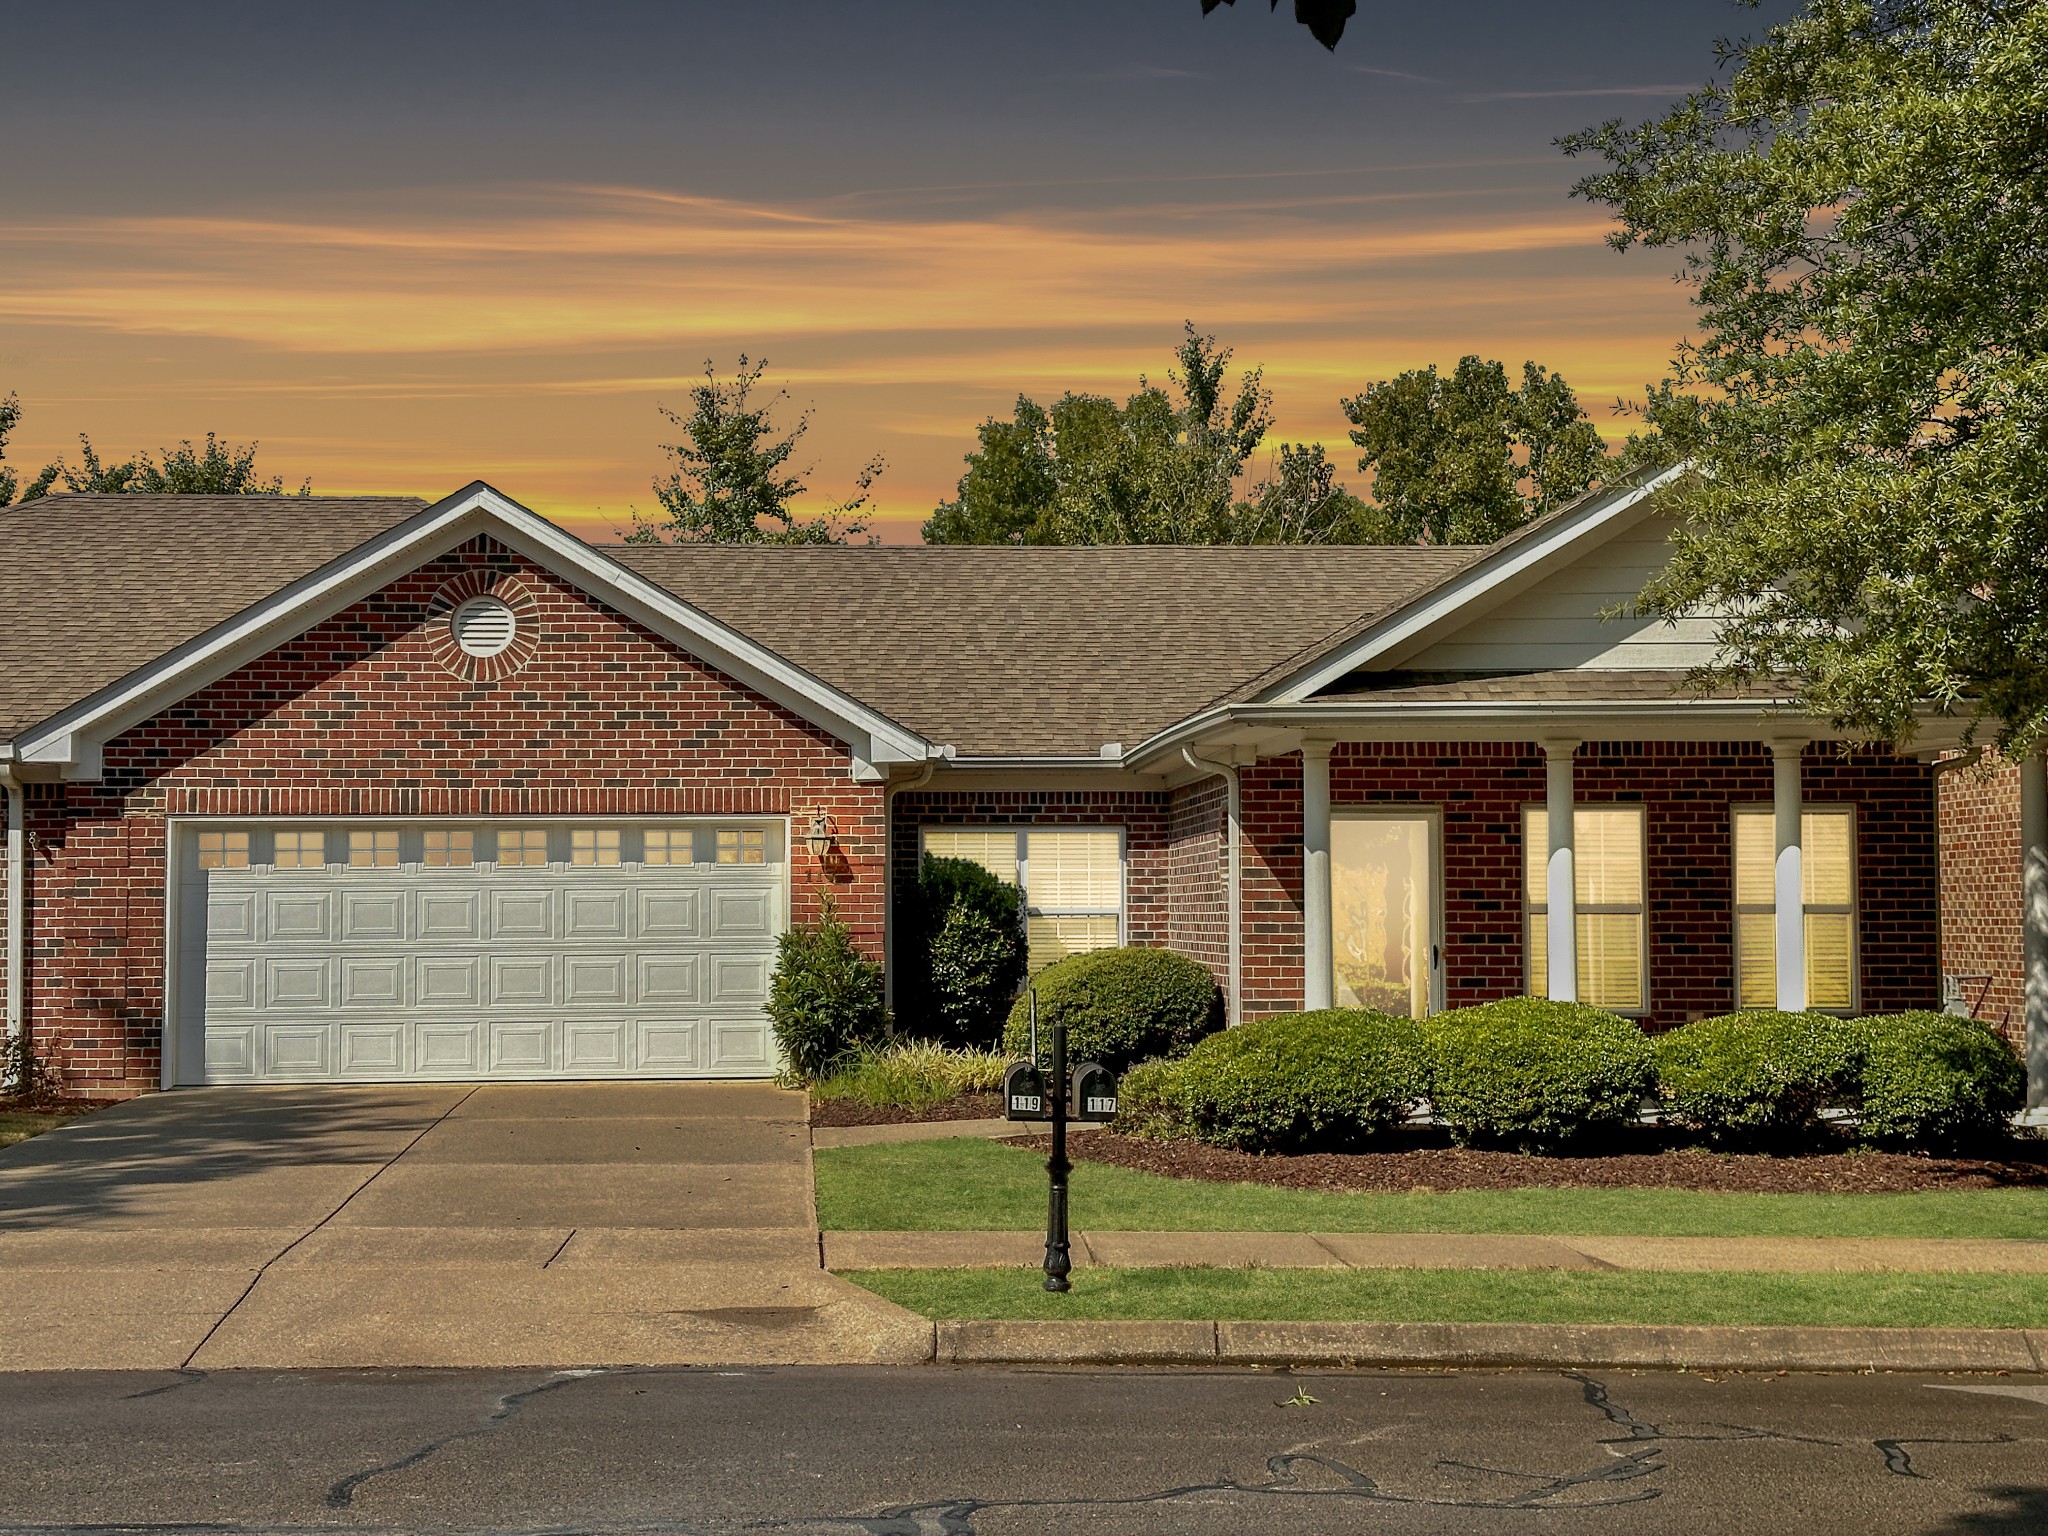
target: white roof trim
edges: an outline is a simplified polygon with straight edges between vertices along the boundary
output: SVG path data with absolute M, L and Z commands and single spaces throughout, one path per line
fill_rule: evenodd
M 1320 657 L 1260 694 L 1259 703 L 1300 703 L 1343 676 L 1375 661 L 1392 664 L 1402 652 L 1410 654 L 1443 634 L 1469 622 L 1489 599 L 1503 597 L 1519 583 L 1535 579 L 1548 567 L 1566 562 L 1583 544 L 1601 542 L 1648 514 L 1648 499 L 1691 469 L 1689 460 L 1591 498 L 1529 538 L 1509 538 L 1443 586 L 1432 589 L 1378 621 L 1339 648 Z
M 68 765 L 80 776 L 98 776 L 100 748 L 107 740 L 254 660 L 416 567 L 482 534 L 490 535 L 730 676 L 837 737 L 866 763 L 923 762 L 937 750 L 925 739 L 680 599 L 479 480 L 17 737 L 15 755 L 24 762 Z

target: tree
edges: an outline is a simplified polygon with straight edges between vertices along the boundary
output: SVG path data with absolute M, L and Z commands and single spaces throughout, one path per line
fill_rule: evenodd
M 259 444 L 236 445 L 207 434 L 204 449 L 196 449 L 190 440 L 162 450 L 155 460 L 145 451 L 112 466 L 103 463 L 87 434 L 80 433 L 80 466 L 72 469 L 61 457 L 45 467 L 20 495 L 24 503 L 47 495 L 61 478 L 66 490 L 75 494 L 232 495 L 285 494 L 281 477 L 259 480 L 254 464 Z M 21 418 L 18 399 L 11 394 L 0 402 L 0 460 L 4 460 L 5 439 Z M 0 507 L 12 503 L 19 484 L 13 471 L 0 467 Z M 309 479 L 296 492 L 303 497 L 312 493 Z
M 660 406 L 661 413 L 683 432 L 683 442 L 663 445 L 676 467 L 652 483 L 662 514 L 648 517 L 635 511 L 635 525 L 625 536 L 630 543 L 682 542 L 817 545 L 841 543 L 868 530 L 860 514 L 871 502 L 871 487 L 885 467 L 879 456 L 869 461 L 856 476 L 857 495 L 814 518 L 801 518 L 792 504 L 808 491 L 809 466 L 791 470 L 790 464 L 811 422 L 810 412 L 802 412 L 792 428 L 778 434 L 772 420 L 774 405 L 789 396 L 784 388 L 765 404 L 757 404 L 752 395 L 767 365 L 741 356 L 735 377 L 722 383 L 707 359 L 703 383 L 692 386 L 688 416 Z
M 1304 445 L 1282 444 L 1270 473 L 1234 511 L 1231 542 L 1250 544 L 1378 544 L 1411 542 L 1381 508 L 1354 495 L 1335 482 L 1335 470 L 1322 443 Z
M 1330 51 L 1334 51 L 1348 20 L 1356 13 L 1356 0 L 1294 0 L 1294 14 L 1297 22 L 1310 29 L 1312 35 Z M 1235 0 L 1201 0 L 1202 12 L 1205 16 L 1223 4 L 1234 5 Z M 1269 10 L 1277 11 L 1280 0 L 1269 0 Z
M 1525 361 L 1520 389 L 1511 388 L 1503 364 L 1467 355 L 1447 379 L 1433 365 L 1373 383 L 1362 393 L 1342 402 L 1353 444 L 1363 449 L 1358 468 L 1373 472 L 1372 495 L 1395 542 L 1486 543 L 1582 494 L 1613 467 L 1601 439 L 1563 378 Z
M 985 421 L 953 502 L 943 502 L 922 530 L 928 543 L 1138 544 L 1230 542 L 1237 482 L 1271 425 L 1271 397 L 1257 368 L 1245 373 L 1233 392 L 1227 384 L 1230 351 L 1188 324 L 1170 373 L 1171 393 L 1141 376 L 1138 389 L 1120 406 L 1104 396 L 1067 393 L 1048 410 L 1020 395 L 1012 419 Z
M 1699 316 L 1698 337 L 1678 347 L 1673 384 L 1697 399 L 1692 452 L 1702 472 L 1677 489 L 1686 518 L 1670 566 L 1643 594 L 1651 612 L 1720 615 L 1720 659 L 1698 679 L 1795 678 L 1805 707 L 1871 739 L 1909 739 L 1919 703 L 1931 699 L 1994 728 L 2000 749 L 2024 753 L 2048 737 L 2048 264 L 2048 12 L 2037 0 L 1810 0 L 1800 14 L 1757 39 L 1721 44 L 1726 80 L 1697 90 L 1659 119 L 1632 128 L 1614 120 L 1564 140 L 1565 151 L 1605 160 L 1575 191 L 1616 212 L 1612 245 L 1678 249 Z

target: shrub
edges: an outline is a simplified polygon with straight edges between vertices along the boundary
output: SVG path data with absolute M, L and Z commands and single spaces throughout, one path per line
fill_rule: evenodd
M 1178 1061 L 1154 1057 L 1132 1066 L 1120 1075 L 1118 1086 L 1118 1114 L 1113 1124 L 1118 1131 L 1155 1140 L 1172 1140 L 1189 1133 L 1189 1111 L 1181 1073 L 1186 1058 Z
M 1044 969 L 1035 980 L 1043 1056 L 1048 1051 L 1049 1029 L 1056 1021 L 1067 1024 L 1070 1061 L 1096 1060 L 1116 1072 L 1148 1057 L 1184 1055 L 1196 1041 L 1222 1027 L 1222 1000 L 1213 977 L 1201 963 L 1167 949 L 1132 946 L 1073 955 Z M 1020 1055 L 1029 1047 L 1029 996 L 1020 996 L 1011 1010 L 1005 1044 Z
M 1026 951 L 1020 890 L 969 859 L 925 857 L 915 882 L 903 892 L 897 907 L 902 924 L 897 951 L 896 1001 L 898 1014 L 921 1033 L 954 1044 L 986 1049 L 997 1042 L 1005 1015 L 1026 971 Z
M 1349 1150 L 1400 1123 L 1428 1088 L 1428 1052 L 1422 1027 L 1414 1021 L 1364 1009 L 1331 1009 L 1269 1017 L 1206 1038 L 1179 1064 L 1178 1083 L 1193 1134 L 1207 1142 L 1256 1153 Z
M 810 1089 L 815 1100 L 852 1099 L 876 1107 L 894 1107 L 921 1113 L 963 1093 L 991 1093 L 999 1091 L 1008 1060 L 998 1053 L 955 1049 L 924 1041 L 899 1041 L 880 1046 L 865 1043 L 841 1058 Z
M 817 1077 L 837 1058 L 864 1043 L 881 1040 L 886 1031 L 881 966 L 862 954 L 854 945 L 827 892 L 816 925 L 793 925 L 778 940 L 777 966 L 771 983 L 768 1010 L 775 1035 L 791 1071 L 805 1080 Z
M 1820 1108 L 1853 1089 L 1860 1061 L 1860 1031 L 1845 1021 L 1818 1013 L 1757 1010 L 1698 1020 L 1662 1037 L 1655 1045 L 1661 1094 L 1676 1117 L 1720 1144 L 1790 1142 L 1816 1135 Z
M 2025 1101 L 2025 1071 L 2014 1051 L 1991 1027 L 1973 1019 L 1927 1010 L 1857 1020 L 1862 1036 L 1861 1135 L 1877 1144 L 1932 1149 L 1956 1149 L 2006 1135 L 2010 1117 Z
M 1458 1141 L 1502 1143 L 1528 1150 L 1551 1150 L 1633 1119 L 1656 1083 L 1653 1045 L 1634 1023 L 1589 1006 L 1530 998 L 1515 998 L 1439 1015 L 1425 1025 L 1432 1055 L 1430 1096 L 1435 1109 Z

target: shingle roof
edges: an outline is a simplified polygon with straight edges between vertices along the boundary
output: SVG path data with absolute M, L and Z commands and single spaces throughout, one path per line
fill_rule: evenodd
M 1316 695 L 1317 702 L 1382 701 L 1412 703 L 1459 702 L 1676 702 L 1703 696 L 1689 686 L 1690 673 L 1681 669 L 1578 669 L 1505 674 L 1428 674 L 1409 672 L 1356 673 Z M 1793 684 L 1781 681 L 1710 691 L 1708 698 L 1764 701 L 1789 699 L 1797 695 Z
M 412 497 L 369 497 L 60 495 L 0 509 L 0 741 L 95 692 L 415 514 L 426 504 Z
M 1410 547 L 733 547 L 674 545 L 610 547 L 603 550 L 681 598 L 935 742 L 954 744 L 963 756 L 1094 755 L 1109 741 L 1130 746 L 1229 694 L 1242 683 L 1369 614 L 1384 613 L 1470 559 L 1469 549 Z

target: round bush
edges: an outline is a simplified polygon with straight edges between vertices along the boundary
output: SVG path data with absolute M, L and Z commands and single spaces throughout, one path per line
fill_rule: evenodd
M 1049 1058 L 1049 1030 L 1056 1021 L 1067 1024 L 1069 1061 L 1095 1060 L 1116 1072 L 1150 1056 L 1183 1056 L 1196 1041 L 1222 1027 L 1222 998 L 1208 969 L 1195 960 L 1166 949 L 1134 946 L 1076 954 L 1049 966 L 1035 978 L 1042 1057 Z M 1018 998 L 1010 1014 L 1004 1043 L 1011 1052 L 1021 1054 L 1029 1047 L 1029 993 Z
M 1989 1026 L 1971 1018 L 1930 1011 L 1862 1018 L 1861 1133 L 1867 1140 L 1882 1145 L 1946 1151 L 1996 1139 L 2008 1133 L 2010 1117 L 2025 1101 L 2025 1071 L 2014 1050 Z
M 1179 1064 L 1178 1086 L 1192 1133 L 1209 1143 L 1258 1153 L 1348 1150 L 1399 1124 L 1427 1091 L 1429 1054 L 1421 1025 L 1409 1019 L 1362 1009 L 1331 1009 L 1273 1016 L 1208 1037 Z
M 1589 1006 L 1530 998 L 1516 998 L 1439 1015 L 1425 1023 L 1432 1058 L 1430 1095 L 1435 1111 L 1461 1143 L 1502 1143 L 1526 1150 L 1551 1150 L 1632 1120 L 1655 1087 L 1655 1057 L 1651 1042 L 1634 1023 Z
M 1861 1032 L 1846 1021 L 1818 1013 L 1755 1010 L 1699 1020 L 1666 1034 L 1655 1043 L 1660 1092 L 1675 1117 L 1719 1143 L 1786 1143 L 1812 1139 L 1820 1132 L 1819 1110 L 1852 1090 L 1860 1063 Z
M 1123 1133 L 1161 1141 L 1176 1139 L 1188 1132 L 1188 1108 L 1181 1075 L 1184 1060 L 1153 1058 L 1135 1064 L 1119 1075 L 1117 1115 L 1114 1128 Z
M 778 940 L 778 961 L 771 983 L 768 1009 L 772 1027 L 790 1071 L 807 1080 L 820 1076 L 842 1057 L 864 1045 L 880 1041 L 886 1033 L 882 966 L 859 952 L 828 894 L 823 900 L 816 925 L 792 925 Z

